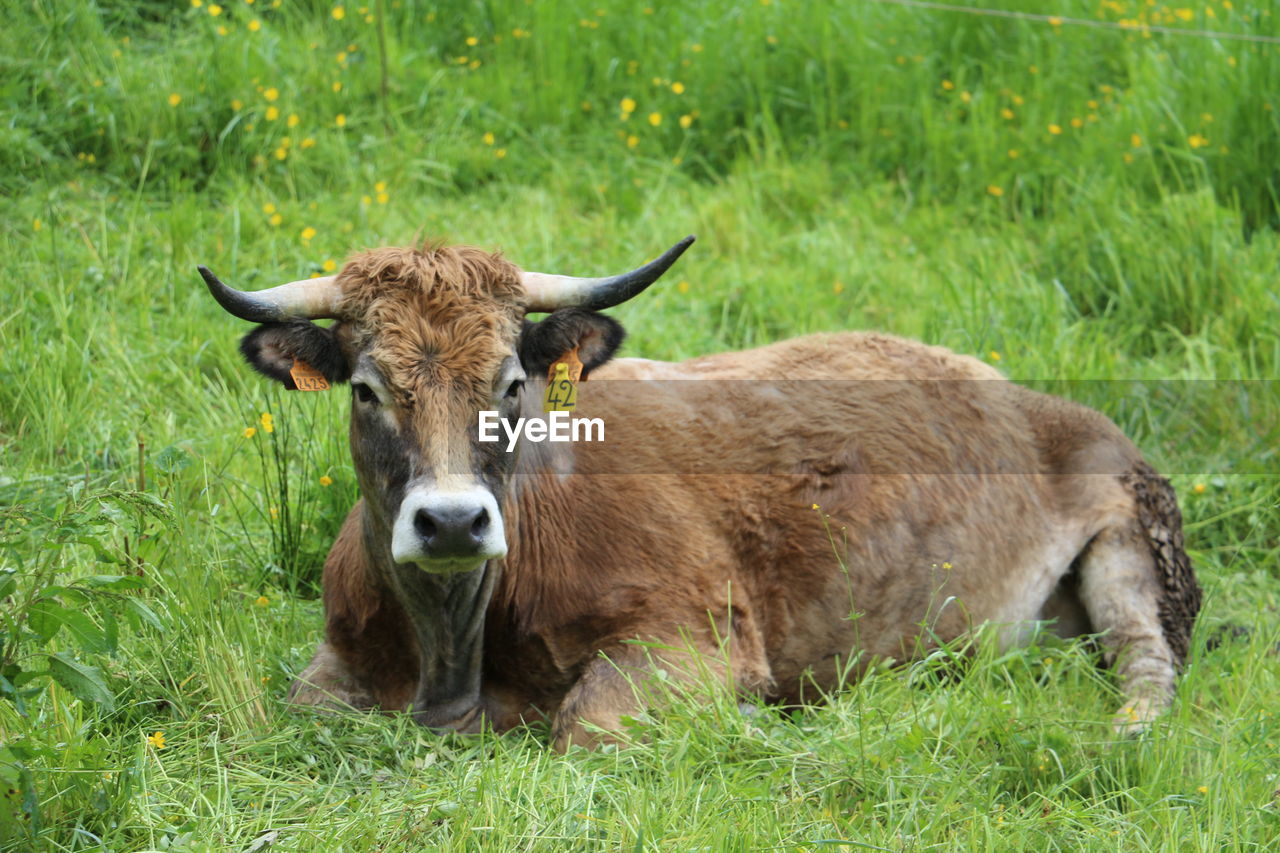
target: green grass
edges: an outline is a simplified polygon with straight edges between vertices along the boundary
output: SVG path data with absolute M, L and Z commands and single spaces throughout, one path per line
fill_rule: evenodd
M 55 685 L 30 699 L 24 716 L 0 698 L 0 848 L 16 850 L 243 849 L 269 832 L 277 850 L 463 849 L 1268 849 L 1280 836 L 1276 775 L 1280 582 L 1280 399 L 1275 383 L 1279 361 L 1280 57 L 1277 45 L 1078 27 L 859 3 L 682 3 L 559 2 L 385 3 L 387 94 L 383 99 L 376 9 L 308 2 L 209 5 L 34 0 L 10 11 L 0 38 L 0 542 L 0 569 L 18 570 L 9 612 L 46 585 L 106 574 L 137 576 L 162 629 L 120 618 L 115 652 L 83 651 L 69 627 L 47 643 L 99 668 L 116 701 L 109 710 Z M 636 730 L 629 749 L 555 756 L 539 727 L 501 737 L 434 737 L 401 718 L 288 715 L 280 700 L 320 636 L 317 567 L 357 489 L 345 445 L 345 395 L 275 393 L 241 364 L 234 345 L 245 329 L 211 301 L 193 270 L 202 262 L 239 287 L 255 288 L 311 274 L 359 249 L 435 236 L 501 249 L 523 267 L 591 275 L 629 268 L 690 232 L 700 240 L 664 283 L 613 313 L 629 327 L 628 353 L 674 359 L 826 329 L 876 328 L 975 353 L 1021 379 L 1097 406 L 1116 419 L 1178 487 L 1206 600 L 1200 641 L 1223 623 L 1249 626 L 1251 636 L 1194 652 L 1174 710 L 1145 740 L 1116 742 L 1106 728 L 1117 697 L 1086 647 L 1051 642 L 1002 655 L 986 644 L 961 676 L 933 661 L 877 672 L 820 708 L 742 716 L 730 698 L 673 702 Z M 1065 1 L 1052 13 L 1274 37 L 1280 29 L 1268 3 L 1174 7 Z M 162 514 L 92 514 L 146 499 Z M 115 618 L 111 602 L 85 610 L 97 626 Z M 269 410 L 277 431 L 242 435 Z M 999 0 L 996 7 L 1044 13 L 1041 4 Z

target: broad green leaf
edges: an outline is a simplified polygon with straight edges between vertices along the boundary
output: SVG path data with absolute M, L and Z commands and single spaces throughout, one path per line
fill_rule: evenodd
M 105 682 L 100 671 L 95 667 L 76 661 L 64 652 L 48 655 L 50 676 L 79 699 L 100 704 L 110 711 L 114 706 L 114 697 Z
M 4 598 L 12 593 L 16 585 L 15 576 L 15 571 L 11 569 L 0 569 L 0 599 Z
M 41 598 L 30 605 L 27 610 L 27 626 L 44 640 L 52 639 L 66 622 L 65 615 L 70 612 L 50 598 Z
M 110 643 L 104 628 L 95 623 L 89 615 L 81 611 L 68 610 L 65 623 L 68 631 L 79 646 L 86 652 L 100 653 L 110 651 Z
M 135 598 L 128 598 L 124 600 L 125 608 L 125 614 L 134 630 L 138 631 L 144 623 L 158 631 L 163 631 L 165 626 L 160 617 L 143 602 Z
M 123 575 L 98 575 L 78 579 L 77 583 L 91 588 L 115 591 L 144 589 L 147 585 L 146 580 L 142 577 Z
M 105 632 L 85 612 L 69 609 L 49 599 L 40 599 L 28 609 L 28 626 L 46 640 L 55 636 L 59 628 L 65 626 L 76 643 L 87 652 L 101 652 L 109 650 Z
M 189 466 L 192 460 L 191 455 L 187 450 L 175 445 L 170 445 L 159 452 L 153 459 L 153 464 L 157 470 L 171 474 Z

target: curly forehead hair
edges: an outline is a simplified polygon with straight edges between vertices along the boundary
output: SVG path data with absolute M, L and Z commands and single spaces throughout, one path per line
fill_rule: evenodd
M 342 310 L 345 316 L 370 320 L 369 312 L 376 309 L 379 303 L 424 299 L 429 308 L 446 308 L 452 303 L 476 300 L 511 304 L 522 308 L 526 294 L 520 282 L 520 270 L 500 255 L 469 246 L 451 247 L 427 243 L 420 247 L 382 248 L 365 252 L 350 259 L 344 266 L 338 278 L 343 294 Z
M 520 281 L 520 270 L 500 255 L 475 248 L 426 245 L 419 248 L 385 248 L 365 252 L 348 261 L 337 278 L 343 293 L 341 309 L 369 338 L 376 337 L 370 354 L 392 374 L 393 383 L 408 387 L 423 377 L 424 371 L 458 378 L 481 372 L 501 360 L 518 334 L 526 303 L 526 293 Z

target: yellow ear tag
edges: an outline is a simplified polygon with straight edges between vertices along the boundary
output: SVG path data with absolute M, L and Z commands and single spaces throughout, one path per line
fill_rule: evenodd
M 320 391 L 329 390 L 330 385 L 325 376 L 302 359 L 295 358 L 290 373 L 297 390 L 306 391 Z
M 550 366 L 544 402 L 544 412 L 565 411 L 573 411 L 576 406 L 576 383 L 580 380 L 583 369 L 583 365 L 578 356 L 578 351 L 576 347 Z

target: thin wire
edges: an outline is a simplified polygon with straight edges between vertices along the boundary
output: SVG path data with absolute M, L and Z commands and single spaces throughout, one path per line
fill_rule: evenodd
M 1123 31 L 1128 33 L 1150 32 L 1173 35 L 1280 45 L 1280 37 L 1263 35 L 1177 28 L 1148 24 L 1128 24 L 1052 15 L 992 9 L 921 0 L 865 0 L 870 2 L 984 16 L 999 17 L 1050 23 L 1054 26 L 1070 25 Z

